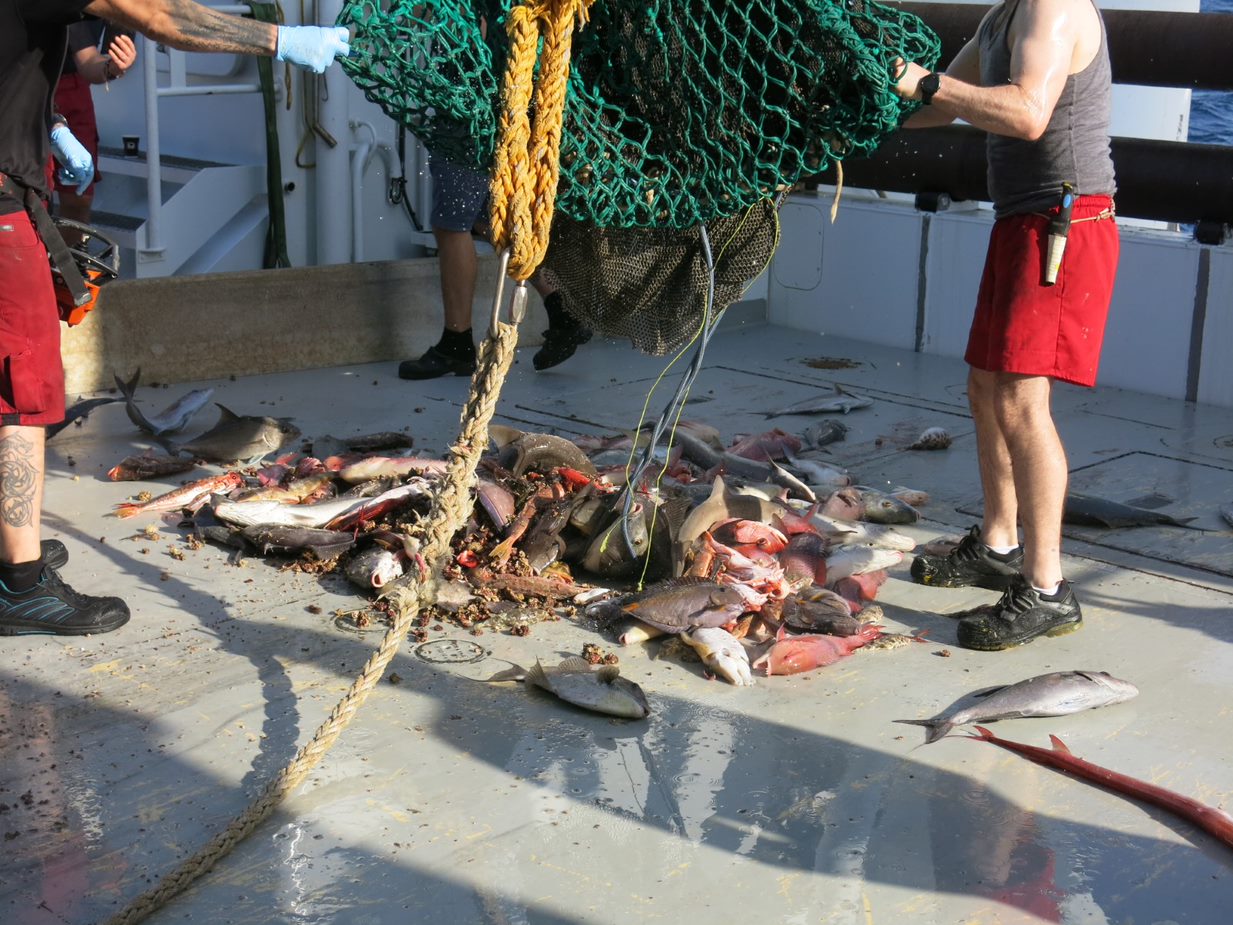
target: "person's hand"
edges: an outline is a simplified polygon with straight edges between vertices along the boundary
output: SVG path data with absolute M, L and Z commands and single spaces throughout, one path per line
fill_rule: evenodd
M 902 58 L 896 58 L 892 64 L 896 82 L 894 89 L 899 96 L 906 99 L 920 100 L 919 84 L 920 80 L 929 74 L 928 70 L 914 63 L 905 62 Z
M 66 125 L 58 124 L 52 130 L 49 137 L 55 157 L 61 164 L 58 174 L 60 181 L 66 185 L 76 185 L 77 195 L 82 196 L 93 180 L 95 170 L 93 160 L 90 154 L 72 134 Z
M 124 75 L 135 62 L 137 57 L 137 51 L 136 46 L 132 38 L 124 34 L 118 34 L 108 47 L 108 57 L 110 61 L 108 77 L 113 79 Z
M 276 58 L 311 70 L 317 73 L 323 73 L 337 56 L 347 57 L 350 51 L 348 29 L 344 27 L 294 26 L 279 26 L 278 30 Z

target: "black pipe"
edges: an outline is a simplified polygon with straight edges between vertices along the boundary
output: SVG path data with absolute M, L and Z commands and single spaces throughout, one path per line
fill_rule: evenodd
M 1105 10 L 1101 11 L 1106 25 L 1114 81 L 1123 84 L 1214 90 L 1233 90 L 1233 13 L 1185 13 L 1139 10 Z M 980 21 L 991 7 L 971 4 L 914 2 L 891 2 L 887 4 L 919 16 L 942 40 L 941 66 L 945 66 L 975 33 Z
M 1111 146 L 1119 190 L 1116 197 L 1117 212 L 1123 216 L 1181 223 L 1205 221 L 1233 224 L 1233 147 L 1114 137 Z M 892 136 L 871 158 L 844 160 L 844 184 L 863 188 L 910 193 L 947 193 L 952 200 L 987 201 L 985 133 L 967 126 L 904 131 Z M 815 178 L 823 182 L 834 182 L 834 173 L 828 172 Z

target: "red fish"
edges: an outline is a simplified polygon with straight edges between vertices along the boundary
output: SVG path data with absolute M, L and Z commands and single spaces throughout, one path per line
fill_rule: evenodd
M 729 448 L 728 452 L 734 455 L 757 461 L 784 460 L 800 452 L 802 447 L 800 439 L 777 428 L 770 431 L 745 437 Z
M 867 602 L 875 600 L 880 587 L 884 584 L 888 577 L 888 573 L 884 568 L 874 571 L 842 578 L 835 583 L 834 588 L 836 592 L 856 605 L 858 610 Z
M 223 475 L 209 477 L 182 486 L 145 502 L 128 502 L 117 505 L 113 513 L 119 518 L 127 518 L 143 512 L 161 512 L 174 511 L 192 506 L 195 501 L 203 500 L 216 493 L 225 494 L 243 485 L 243 477 L 237 472 L 229 472 Z
M 772 647 L 756 660 L 754 666 L 755 670 L 761 669 L 767 676 L 794 674 L 809 671 L 832 664 L 882 635 L 882 628 L 875 624 L 867 624 L 852 636 L 808 635 L 789 636 L 781 628 Z
M 1022 755 L 1032 761 L 1083 778 L 1107 789 L 1126 794 L 1171 812 L 1200 828 L 1228 846 L 1233 848 L 1233 817 L 1215 808 L 1178 793 L 1096 765 L 1075 756 L 1058 737 L 1051 735 L 1052 750 L 997 737 L 985 727 L 975 726 L 977 732 L 970 737 L 983 740 Z
M 714 537 L 721 542 L 734 547 L 748 545 L 753 546 L 768 553 L 776 553 L 788 546 L 788 538 L 775 527 L 757 521 L 734 519 L 716 525 L 711 532 Z

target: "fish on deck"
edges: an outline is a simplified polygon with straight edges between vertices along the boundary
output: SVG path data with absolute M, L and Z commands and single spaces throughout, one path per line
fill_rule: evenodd
M 1102 671 L 1075 670 L 1049 673 L 1004 686 L 991 687 L 966 696 L 948 710 L 932 718 L 919 720 L 895 720 L 895 722 L 926 727 L 926 745 L 946 736 L 955 726 L 1025 717 L 1061 716 L 1124 702 L 1138 695 L 1138 688 L 1129 682 L 1118 679 Z M 959 705 L 971 698 L 977 698 L 978 702 L 964 706 Z
M 547 691 L 573 705 L 595 712 L 627 719 L 645 719 L 651 711 L 646 695 L 636 683 L 621 677 L 618 666 L 606 665 L 595 668 L 583 658 L 573 655 L 554 667 L 544 667 L 538 659 L 531 669 L 524 669 L 516 665 L 485 680 L 489 682 L 522 681 Z
M 1202 529 L 1189 526 L 1193 518 L 1174 518 L 1162 512 L 1138 507 L 1088 495 L 1070 493 L 1066 496 L 1063 513 L 1063 522 L 1075 525 L 1100 527 L 1112 529 L 1131 527 L 1164 525 L 1194 529 Z

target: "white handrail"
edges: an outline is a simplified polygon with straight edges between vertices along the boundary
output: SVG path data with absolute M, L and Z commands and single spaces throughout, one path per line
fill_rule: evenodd
M 146 136 L 147 192 L 147 215 L 144 246 L 139 247 L 140 254 L 152 258 L 162 257 L 166 250 L 161 233 L 162 191 L 161 148 L 158 102 L 160 98 L 261 92 L 259 83 L 198 84 L 192 85 L 187 83 L 186 53 L 175 49 L 163 48 L 169 58 L 170 83 L 166 86 L 159 86 L 156 54 L 161 46 L 143 34 L 141 40 L 142 46 Z M 249 4 L 234 4 L 210 7 L 219 12 L 246 16 L 251 12 Z

